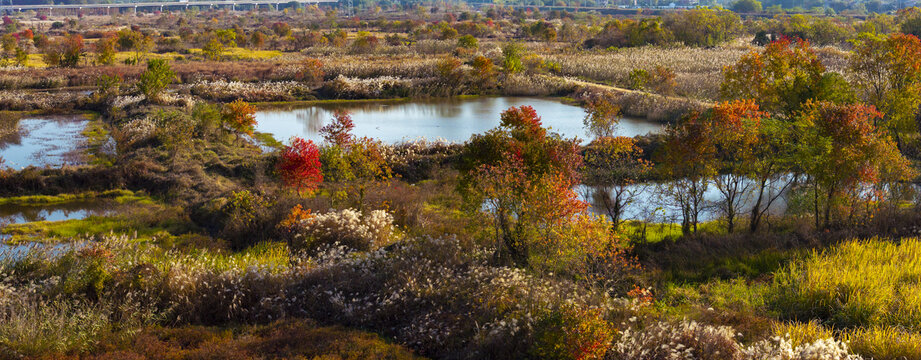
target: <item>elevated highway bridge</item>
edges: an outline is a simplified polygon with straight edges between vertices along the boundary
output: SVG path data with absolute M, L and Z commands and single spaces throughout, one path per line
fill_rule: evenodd
M 194 0 L 180 0 L 155 2 L 151 1 L 141 2 L 129 2 L 86 4 L 8 4 L 3 0 L 0 4 L 0 13 L 17 11 L 40 10 L 53 11 L 57 9 L 65 10 L 102 9 L 132 9 L 156 10 L 185 9 L 190 7 L 207 8 L 221 7 L 233 9 L 257 8 L 263 5 L 277 9 L 278 5 L 294 3 L 307 4 L 338 3 L 338 0 L 214 0 L 210 1 Z

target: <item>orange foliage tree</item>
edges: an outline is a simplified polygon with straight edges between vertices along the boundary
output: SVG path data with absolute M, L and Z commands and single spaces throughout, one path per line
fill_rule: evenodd
M 883 181 L 902 181 L 910 179 L 912 171 L 889 137 L 879 132 L 873 122 L 883 116 L 873 106 L 859 105 L 838 105 L 827 102 L 808 102 L 796 124 L 798 132 L 796 162 L 806 176 L 811 195 L 816 227 L 829 227 L 832 209 L 848 197 L 865 197 L 865 186 Z
M 666 128 L 666 139 L 659 153 L 657 162 L 661 164 L 660 169 L 665 177 L 675 179 L 668 183 L 665 192 L 672 200 L 672 205 L 678 208 L 682 216 L 681 222 L 683 234 L 697 233 L 699 217 L 705 207 L 704 195 L 709 183 L 709 179 L 717 173 L 717 155 L 715 145 L 709 130 L 709 122 L 705 114 L 695 113 L 688 114 L 679 124 Z
M 593 198 L 594 205 L 601 208 L 606 213 L 615 231 L 621 223 L 626 206 L 635 198 L 638 189 L 634 186 L 639 178 L 645 175 L 651 168 L 651 163 L 643 159 L 643 150 L 636 145 L 634 138 L 626 137 L 603 137 L 594 141 L 585 152 L 586 172 L 586 183 L 594 187 Z
M 313 58 L 307 58 L 301 62 L 301 68 L 297 76 L 299 80 L 304 82 L 312 86 L 317 86 L 322 85 L 325 73 L 323 69 L 323 64 L 319 59 Z
M 255 107 L 244 101 L 239 99 L 225 105 L 222 114 L 222 120 L 225 126 L 237 134 L 241 133 L 249 135 L 253 135 L 254 129 L 257 122 L 255 118 Z
M 345 194 L 357 196 L 353 205 L 360 210 L 364 208 L 365 195 L 369 187 L 380 185 L 392 177 L 392 170 L 387 160 L 384 156 L 383 148 L 380 142 L 366 137 L 356 137 L 351 133 L 354 128 L 354 124 L 349 113 L 344 111 L 336 111 L 332 122 L 319 130 L 326 142 L 320 149 L 320 156 L 323 167 L 324 177 L 330 182 L 345 183 L 348 190 Z
M 354 141 L 354 136 L 350 133 L 354 128 L 354 123 L 349 112 L 339 110 L 335 110 L 333 117 L 333 121 L 329 124 L 322 127 L 319 132 L 323 136 L 325 140 L 331 144 L 346 147 Z
M 769 43 L 761 53 L 753 51 L 745 55 L 734 65 L 727 66 L 723 71 L 724 78 L 720 89 L 723 97 L 727 99 L 755 99 L 763 110 L 791 117 L 807 100 L 815 98 L 820 91 L 825 68 L 807 42 L 802 40 L 792 41 L 787 38 Z
M 713 107 L 706 119 L 709 133 L 718 154 L 717 173 L 713 176 L 715 186 L 723 198 L 716 204 L 720 214 L 726 218 L 728 232 L 734 232 L 736 221 L 746 196 L 754 189 L 756 184 L 750 181 L 747 165 L 752 161 L 758 146 L 762 118 L 766 116 L 752 99 L 732 102 L 720 103 Z
M 467 174 L 464 184 L 469 186 L 467 193 L 475 204 L 485 204 L 487 213 L 494 221 L 498 245 L 496 254 L 521 266 L 528 265 L 531 247 L 549 236 L 551 229 L 586 209 L 587 205 L 579 200 L 572 188 L 579 180 L 579 170 L 582 161 L 577 140 L 565 140 L 556 134 L 548 135 L 534 109 L 529 106 L 508 109 L 502 113 L 500 127 L 484 134 L 474 136 L 465 148 L 464 157 Z

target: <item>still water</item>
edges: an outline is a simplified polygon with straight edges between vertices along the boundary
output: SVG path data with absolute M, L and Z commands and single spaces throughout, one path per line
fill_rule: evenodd
M 18 127 L 8 134 L 0 137 L 0 156 L 3 160 L 0 166 L 20 169 L 30 166 L 44 167 L 78 163 L 82 161 L 80 154 L 79 147 L 83 140 L 81 133 L 89 121 L 80 116 L 66 116 L 61 117 L 27 118 L 18 121 Z
M 83 201 L 56 204 L 30 205 L 11 205 L 9 204 L 0 206 L 0 230 L 4 225 L 41 221 L 51 221 L 76 220 L 83 219 L 89 216 L 101 216 L 106 215 L 114 211 L 116 206 L 105 201 L 97 200 Z
M 627 201 L 621 217 L 626 220 L 638 220 L 654 223 L 676 223 L 681 221 L 682 217 L 681 209 L 670 196 L 668 189 L 675 183 L 669 182 L 660 183 L 640 183 L 631 185 L 626 188 L 625 197 Z M 764 192 L 761 205 L 762 210 L 770 201 L 770 206 L 765 209 L 768 215 L 779 216 L 785 213 L 789 205 L 790 177 L 783 177 L 770 182 Z M 709 183 L 703 194 L 699 221 L 704 222 L 719 219 L 722 215 L 718 204 L 725 199 L 715 184 Z M 580 185 L 574 189 L 581 199 L 590 205 L 590 210 L 596 214 L 607 215 L 604 198 L 611 198 L 613 194 L 605 194 L 604 187 Z M 745 180 L 744 187 L 740 188 L 741 192 L 737 196 L 735 210 L 742 217 L 746 217 L 753 208 L 758 196 L 758 187 L 752 180 Z
M 544 125 L 567 137 L 587 138 L 583 125 L 584 111 L 581 107 L 565 104 L 557 100 L 521 97 L 479 97 L 470 99 L 440 99 L 428 101 L 400 102 L 362 102 L 318 105 L 304 108 L 263 110 L 256 113 L 257 131 L 273 134 L 276 139 L 286 141 L 292 136 L 298 136 L 317 142 L 322 141 L 318 130 L 331 121 L 334 111 L 338 109 L 350 111 L 355 124 L 354 135 L 367 136 L 389 143 L 421 139 L 436 140 L 441 139 L 452 142 L 462 142 L 469 139 L 471 135 L 484 132 L 498 126 L 501 112 L 511 107 L 526 105 L 533 106 Z M 644 120 L 625 118 L 620 122 L 617 135 L 626 136 L 644 135 L 650 132 L 657 132 L 662 129 L 662 125 Z

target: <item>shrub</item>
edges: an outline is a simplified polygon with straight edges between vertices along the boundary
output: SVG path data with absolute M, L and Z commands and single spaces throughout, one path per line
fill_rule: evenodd
M 654 360 L 663 359 L 704 359 L 715 360 L 720 359 L 733 360 L 738 358 L 741 350 L 735 339 L 735 331 L 730 327 L 725 326 L 715 327 L 698 323 L 694 321 L 684 321 L 677 323 L 660 322 L 638 331 L 629 329 L 624 332 L 612 348 L 615 359 Z
M 678 359 L 735 359 L 754 360 L 768 359 L 791 360 L 822 360 L 829 359 L 840 360 L 861 359 L 860 356 L 849 353 L 847 345 L 832 338 L 826 338 L 794 346 L 788 338 L 777 337 L 759 341 L 747 346 L 738 343 L 734 329 L 727 326 L 716 327 L 685 320 L 678 323 L 661 322 L 640 330 L 626 330 L 612 348 L 613 359 L 653 360 Z
M 275 219 L 273 211 L 274 204 L 270 199 L 247 190 L 233 191 L 220 207 L 219 211 L 222 216 L 223 229 L 221 229 L 220 235 L 229 241 L 234 248 L 239 249 L 245 248 L 267 238 L 275 227 Z
M 138 90 L 150 101 L 155 103 L 160 101 L 161 93 L 176 79 L 176 74 L 171 69 L 168 61 L 161 59 L 152 59 L 147 61 L 147 70 L 141 74 L 137 83 Z
M 770 339 L 760 341 L 747 347 L 742 351 L 745 359 L 819 360 L 829 359 L 840 360 L 851 360 L 862 359 L 860 356 L 849 353 L 847 345 L 832 338 L 821 339 L 816 341 L 795 346 L 791 343 L 789 339 L 779 337 L 775 337 Z
M 533 354 L 539 359 L 603 359 L 611 344 L 613 337 L 613 330 L 611 325 L 600 316 L 604 313 L 598 309 L 583 310 L 573 306 L 565 306 L 560 309 L 552 311 L 536 324 L 535 336 L 536 342 L 532 350 Z
M 239 99 L 225 105 L 221 113 L 223 124 L 236 134 L 244 134 L 252 136 L 256 125 L 255 112 L 255 107 L 244 101 Z
M 311 216 L 301 222 L 298 228 L 298 238 L 295 242 L 294 249 L 304 249 L 314 252 L 324 246 L 339 244 L 348 248 L 361 251 L 374 250 L 387 245 L 393 241 L 393 217 L 384 210 L 375 210 L 365 214 L 353 209 L 346 209 L 338 211 L 332 211 Z
M 318 267 L 305 276 L 289 296 L 299 297 L 293 309 L 321 321 L 334 320 L 340 323 L 377 330 L 419 351 L 421 355 L 439 358 L 458 355 L 463 358 L 519 358 L 530 351 L 535 328 L 540 314 L 548 314 L 569 304 L 584 309 L 604 309 L 603 300 L 568 282 L 537 278 L 522 270 L 486 265 L 488 255 L 463 245 L 459 240 L 449 238 L 409 240 L 363 256 L 341 256 L 328 251 L 318 258 Z M 586 337 L 577 336 L 572 339 L 594 339 L 594 331 L 585 331 Z M 623 304 L 612 301 L 609 306 L 620 308 Z M 600 310 L 603 318 L 606 311 Z
M 475 49 L 479 47 L 478 42 L 476 38 L 471 35 L 465 35 L 458 38 L 457 46 L 464 49 Z
M 319 59 L 309 58 L 303 61 L 301 65 L 301 70 L 298 77 L 302 81 L 313 86 L 317 86 L 323 83 L 324 76 L 323 63 Z
M 310 88 L 304 84 L 293 81 L 267 82 L 250 83 L 246 82 L 217 80 L 208 82 L 200 80 L 189 87 L 192 94 L 206 99 L 218 101 L 226 101 L 241 100 L 254 102 L 277 101 L 290 101 L 305 97 L 310 93 Z
M 522 59 L 524 55 L 524 50 L 522 46 L 516 43 L 508 43 L 502 48 L 503 62 L 503 67 L 507 73 L 516 73 L 524 70 L 524 66 L 522 62 Z

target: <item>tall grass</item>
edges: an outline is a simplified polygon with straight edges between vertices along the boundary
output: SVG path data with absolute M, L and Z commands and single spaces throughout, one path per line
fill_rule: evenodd
M 895 242 L 877 239 L 854 241 L 841 244 L 822 252 L 815 251 L 804 260 L 794 262 L 775 274 L 772 304 L 787 317 L 820 319 L 836 327 L 895 326 L 914 331 L 921 331 L 921 242 L 916 237 Z
M 711 100 L 717 99 L 722 68 L 735 63 L 747 50 L 737 48 L 721 47 L 707 49 L 686 47 L 670 48 L 647 47 L 643 47 L 599 52 L 583 52 L 548 56 L 547 60 L 559 64 L 561 75 L 578 77 L 598 82 L 607 83 L 626 88 L 630 83 L 629 74 L 635 69 L 643 69 L 650 72 L 658 66 L 668 68 L 675 72 L 677 85 L 676 92 L 680 95 L 698 99 Z

